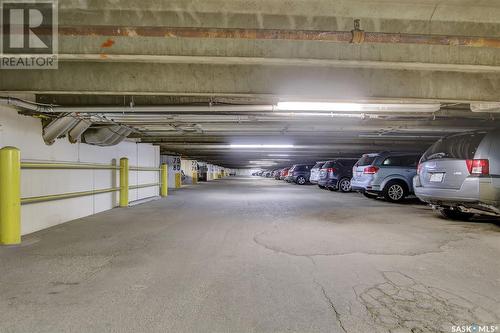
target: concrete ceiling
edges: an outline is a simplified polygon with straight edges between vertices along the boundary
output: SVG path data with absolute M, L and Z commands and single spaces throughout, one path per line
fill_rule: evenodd
M 59 70 L 0 70 L 0 95 L 35 94 L 37 102 L 68 106 L 231 105 L 275 104 L 284 100 L 320 100 L 353 102 L 440 103 L 443 109 L 432 113 L 380 113 L 375 117 L 355 115 L 306 115 L 243 111 L 217 112 L 175 112 L 136 113 L 133 109 L 120 114 L 101 112 L 104 119 L 133 127 L 136 131 L 132 136 L 161 145 L 162 151 L 182 154 L 230 167 L 247 167 L 254 161 L 266 161 L 283 165 L 298 161 L 326 159 L 336 156 L 356 156 L 366 151 L 389 150 L 421 151 L 442 135 L 472 129 L 497 127 L 500 123 L 495 113 L 472 113 L 469 103 L 500 102 L 500 3 L 494 0 L 416 1 L 401 0 L 359 1 L 293 0 L 213 1 L 100 1 L 60 0 L 59 21 Z M 294 148 L 269 150 L 231 149 L 228 145 L 235 144 L 293 144 Z M 355 20 L 360 20 L 360 31 L 352 32 Z

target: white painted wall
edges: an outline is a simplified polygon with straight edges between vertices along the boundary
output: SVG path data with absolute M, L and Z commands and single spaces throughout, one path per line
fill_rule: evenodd
M 128 157 L 130 166 L 159 167 L 159 147 L 146 144 L 131 142 L 123 142 L 116 146 L 110 147 L 99 147 L 78 143 L 73 145 L 65 138 L 56 140 L 54 144 L 49 146 L 44 143 L 42 137 L 42 128 L 40 120 L 31 117 L 21 116 L 12 108 L 0 106 L 0 147 L 13 146 L 20 149 L 22 161 L 53 162 L 77 162 L 88 163 L 119 164 L 120 157 Z M 22 170 L 21 177 L 21 197 L 28 197 L 108 188 L 118 186 L 118 172 L 109 170 Z M 48 202 L 23 205 L 21 209 L 21 227 L 23 235 L 72 220 L 110 209 L 118 205 L 118 192 Z M 154 183 L 159 183 L 159 173 L 147 171 L 135 172 L 130 170 L 129 179 L 130 185 Z M 130 201 L 139 200 L 158 195 L 160 189 L 156 186 L 135 190 L 131 190 L 129 194 Z
M 181 170 L 181 157 L 179 156 L 164 155 L 160 155 L 160 161 L 162 164 L 165 163 L 168 165 L 168 187 L 171 188 L 175 189 L 175 176 L 176 174 L 180 174 Z
M 188 159 L 182 159 L 181 162 L 181 168 L 185 175 L 185 179 L 182 184 L 193 184 L 193 172 L 197 172 L 197 162 L 196 160 Z

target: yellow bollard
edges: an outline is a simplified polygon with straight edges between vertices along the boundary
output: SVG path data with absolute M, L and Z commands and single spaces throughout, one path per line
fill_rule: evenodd
M 197 183 L 197 172 L 193 172 L 192 175 L 192 183 L 195 184 Z
M 161 167 L 161 176 L 160 174 L 161 180 L 161 187 L 160 194 L 162 197 L 166 197 L 168 194 L 168 165 L 166 164 L 162 164 Z
M 120 207 L 128 207 L 129 201 L 129 171 L 128 158 L 121 158 L 120 161 L 120 198 L 119 203 Z
M 0 244 L 5 245 L 13 245 L 21 243 L 20 198 L 20 151 L 14 147 L 5 147 L 0 150 Z
M 181 175 L 180 173 L 176 173 L 175 176 L 175 188 L 181 188 L 182 178 L 181 180 Z

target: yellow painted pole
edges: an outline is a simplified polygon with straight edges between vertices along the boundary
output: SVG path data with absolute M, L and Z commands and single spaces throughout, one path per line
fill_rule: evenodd
M 20 150 L 14 147 L 5 147 L 0 150 L 0 244 L 5 245 L 13 245 L 21 243 L 20 198 Z
M 161 190 L 160 194 L 162 197 L 166 197 L 168 194 L 168 165 L 166 164 L 162 164 L 161 167 Z
M 192 172 L 192 183 L 195 184 L 197 183 L 197 172 Z
M 181 180 L 181 175 L 180 173 L 176 173 L 175 176 L 175 188 L 181 188 L 182 178 Z
M 120 198 L 119 203 L 120 207 L 128 207 L 129 201 L 129 169 L 128 158 L 121 158 L 120 161 Z

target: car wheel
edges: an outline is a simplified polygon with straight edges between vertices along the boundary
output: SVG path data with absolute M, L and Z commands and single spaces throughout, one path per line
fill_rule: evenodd
M 407 196 L 408 192 L 406 185 L 402 182 L 398 181 L 390 181 L 385 187 L 383 193 L 384 197 L 387 201 L 394 202 L 401 202 Z
M 378 196 L 376 194 L 366 193 L 368 192 L 363 192 L 363 195 L 368 198 L 372 199 L 376 199 Z
M 338 187 L 339 188 L 341 192 L 350 192 L 351 190 L 351 184 L 350 179 L 346 178 L 344 178 L 340 180 Z
M 325 189 L 325 187 L 320 185 L 317 186 L 321 189 Z
M 306 179 L 302 176 L 299 176 L 297 179 L 297 184 L 302 185 L 304 185 L 306 183 Z
M 454 210 L 447 208 L 442 208 L 438 209 L 441 215 L 446 218 L 455 220 L 466 221 L 470 220 L 473 216 L 475 214 L 471 213 L 462 212 L 458 210 Z

